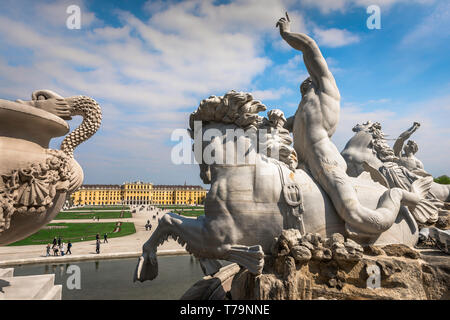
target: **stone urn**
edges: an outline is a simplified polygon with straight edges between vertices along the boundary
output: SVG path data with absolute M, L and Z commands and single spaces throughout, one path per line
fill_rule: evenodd
M 93 135 L 100 128 L 101 118 L 101 110 L 97 103 L 89 97 L 79 96 L 64 98 L 48 90 L 41 90 L 33 93 L 31 102 L 0 100 L 0 245 L 6 245 L 25 238 L 36 232 L 54 219 L 64 205 L 67 195 L 81 186 L 83 179 L 83 170 L 73 157 L 74 148 Z M 69 126 L 64 119 L 70 120 L 73 115 L 81 115 L 83 120 L 79 127 L 69 134 Z M 49 149 L 49 143 L 52 138 L 64 136 L 68 134 L 62 142 L 60 150 Z

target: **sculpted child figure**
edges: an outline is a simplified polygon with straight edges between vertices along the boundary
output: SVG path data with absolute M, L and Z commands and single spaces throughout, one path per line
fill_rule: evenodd
M 377 233 L 389 229 L 395 221 L 401 205 L 405 205 L 412 209 L 412 214 L 419 207 L 423 211 L 436 212 L 435 208 L 422 198 L 429 189 L 432 181 L 431 177 L 422 178 L 412 185 L 411 192 L 397 188 L 393 188 L 385 192 L 378 202 L 378 207 L 374 210 L 365 207 L 361 204 L 346 172 L 347 168 L 346 162 L 330 139 L 338 126 L 340 107 L 340 94 L 334 78 L 316 42 L 305 34 L 295 33 L 290 32 L 290 21 L 286 12 L 286 17 L 281 18 L 277 24 L 280 30 L 281 37 L 293 48 L 303 52 L 303 59 L 310 76 L 300 85 L 302 99 L 295 115 L 289 119 L 288 125 L 293 133 L 295 149 L 299 159 L 310 171 L 313 176 L 325 190 L 331 199 L 338 213 L 346 223 L 347 232 L 352 235 Z
M 424 169 L 423 163 L 415 156 L 418 150 L 418 146 L 416 142 L 412 140 L 408 140 L 410 136 L 420 127 L 420 123 L 414 122 L 412 127 L 408 129 L 399 136 L 396 141 L 393 147 L 394 153 L 399 159 L 398 164 L 405 167 L 412 172 L 418 175 L 423 176 L 427 176 L 429 175 Z M 407 139 L 408 141 L 405 146 L 404 144 Z M 402 154 L 402 148 L 404 152 Z

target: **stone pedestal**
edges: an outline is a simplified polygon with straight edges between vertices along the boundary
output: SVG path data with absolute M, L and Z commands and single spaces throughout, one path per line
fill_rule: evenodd
M 7 269 L 0 269 L 0 300 L 61 300 L 62 289 L 62 285 L 54 285 L 55 274 L 36 275 L 28 276 L 13 276 L 14 268 L 9 268 Z
M 281 256 L 267 257 L 263 274 L 255 276 L 235 264 L 230 265 L 213 276 L 204 278 L 187 291 L 182 299 L 196 299 L 200 300 L 219 299 L 246 300 L 404 300 L 418 299 L 423 300 L 433 300 L 450 299 L 450 256 L 436 249 L 427 249 L 417 250 L 401 245 L 392 245 L 383 247 L 366 247 L 364 252 L 359 259 L 319 259 L 315 258 L 304 262 L 297 262 L 287 249 Z M 378 270 L 380 283 L 371 282 L 369 277 L 373 276 L 372 269 Z M 368 288 L 368 283 L 377 288 Z

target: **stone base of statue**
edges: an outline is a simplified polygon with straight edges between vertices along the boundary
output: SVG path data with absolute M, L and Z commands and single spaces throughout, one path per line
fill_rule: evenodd
M 0 300 L 61 300 L 62 292 L 62 285 L 54 285 L 55 274 L 50 274 L 27 276 L 13 276 L 14 270 L 13 268 L 7 268 L 5 269 L 0 269 Z
M 436 249 L 413 249 L 405 245 L 369 246 L 364 248 L 339 234 L 335 234 L 326 240 L 317 235 L 308 234 L 301 238 L 296 230 L 283 230 L 282 235 L 274 241 L 272 255 L 265 258 L 264 272 L 257 277 L 235 264 L 228 265 L 212 276 L 206 277 L 197 283 L 184 294 L 182 299 L 224 299 L 241 300 L 245 299 L 270 300 L 310 300 L 321 299 L 325 300 L 382 299 L 390 300 L 395 299 L 450 299 L 450 256 Z

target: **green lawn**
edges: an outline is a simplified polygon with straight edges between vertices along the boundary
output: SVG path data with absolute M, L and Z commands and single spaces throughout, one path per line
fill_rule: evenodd
M 202 206 L 191 206 L 173 205 L 160 205 L 156 206 L 159 208 L 170 209 L 191 209 L 198 210 L 202 210 L 205 208 Z
M 77 210 L 83 211 L 98 210 L 122 210 L 122 209 L 126 210 L 130 210 L 130 207 L 128 206 L 86 206 L 82 207 L 69 209 L 72 211 Z
M 183 210 L 185 211 L 179 210 L 174 210 L 175 213 L 180 214 L 184 216 L 196 217 L 202 215 L 204 215 L 204 211 L 203 209 L 201 210 Z
M 103 212 L 92 212 L 87 213 L 71 212 L 60 212 L 55 218 L 55 220 L 74 219 L 91 219 L 95 216 L 100 218 L 100 220 L 103 219 L 108 219 L 127 218 L 131 218 L 132 216 L 130 212 L 128 211 L 124 211 L 122 217 L 120 217 L 121 213 L 120 211 L 107 211 Z
M 157 207 L 166 209 L 167 210 L 171 210 L 176 213 L 185 216 L 196 217 L 204 214 L 204 207 L 202 206 L 191 206 L 185 205 L 187 206 L 179 205 L 158 205 Z
M 61 237 L 64 243 L 70 240 L 71 242 L 90 241 L 95 240 L 95 236 L 98 232 L 102 239 L 104 232 L 108 233 L 108 238 L 120 237 L 132 234 L 136 232 L 134 223 L 122 223 L 120 232 L 114 233 L 113 232 L 116 226 L 116 222 L 109 222 L 105 223 L 52 223 L 47 226 L 61 226 L 67 228 L 59 229 L 42 229 L 36 233 L 27 238 L 11 244 L 9 246 L 34 245 L 44 245 L 48 243 L 52 243 L 54 237 L 62 236 Z

